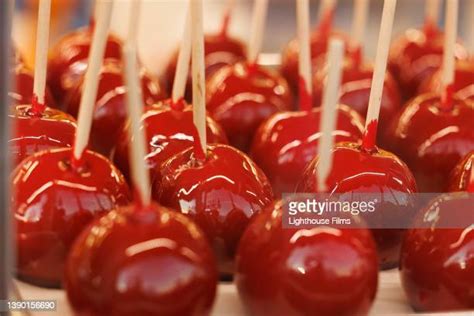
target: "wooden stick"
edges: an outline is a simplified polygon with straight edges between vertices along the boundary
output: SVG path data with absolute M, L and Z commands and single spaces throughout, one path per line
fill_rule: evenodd
M 312 77 L 311 79 L 312 71 L 311 57 L 310 38 L 310 25 L 309 0 L 296 0 L 297 8 L 297 27 L 299 51 L 299 76 L 300 74 L 299 92 L 300 110 L 305 111 L 310 111 L 312 107 Z
M 207 151 L 206 124 L 205 84 L 204 42 L 203 21 L 203 5 L 202 0 L 191 0 L 192 38 L 192 51 L 193 97 L 193 119 L 197 132 L 197 139 L 195 139 L 195 153 L 198 159 L 204 159 Z
M 425 22 L 426 24 L 430 24 L 433 26 L 437 25 L 439 17 L 440 7 L 441 1 L 439 0 L 426 0 L 425 11 Z
M 51 4 L 51 0 L 41 0 L 39 3 L 38 18 L 37 23 L 36 46 L 35 65 L 34 78 L 33 99 L 32 103 L 33 111 L 40 115 L 44 111 L 45 105 L 45 93 L 46 85 L 47 67 L 48 57 L 49 35 Z
M 320 3 L 318 11 L 319 20 L 323 20 L 326 15 L 327 17 L 327 14 L 334 10 L 337 5 L 337 0 L 321 0 Z
M 186 17 L 185 25 L 179 51 L 177 63 L 176 71 L 173 84 L 172 95 L 172 100 L 175 104 L 179 102 L 183 99 L 185 92 L 186 86 L 189 70 L 191 54 L 191 14 L 188 5 L 188 11 Z
M 109 0 L 96 0 L 97 6 L 99 10 L 99 16 L 96 22 L 96 26 L 94 30 L 88 62 L 88 67 L 85 76 L 84 87 L 79 110 L 78 119 L 78 129 L 77 127 L 74 149 L 74 161 L 79 161 L 88 144 L 90 131 L 92 123 L 92 119 L 95 107 L 98 87 L 98 82 L 97 78 L 99 77 L 104 55 L 113 6 L 113 2 Z
M 134 0 L 130 2 L 130 11 L 128 28 L 128 32 L 126 41 L 129 46 L 130 47 L 131 47 L 136 51 L 138 51 L 138 39 L 139 25 L 139 21 L 141 9 L 141 0 Z
M 364 40 L 366 32 L 367 20 L 369 4 L 369 0 L 355 0 L 354 5 L 354 12 L 352 24 L 352 30 L 351 39 L 354 44 L 360 49 Z
M 268 0 L 254 0 L 253 14 L 252 18 L 250 39 L 248 47 L 248 62 L 251 64 L 256 64 L 258 61 L 259 53 L 260 53 L 263 42 L 264 31 L 265 27 L 268 8 Z
M 442 71 L 442 82 L 443 86 L 442 101 L 442 107 L 447 110 L 451 109 L 452 103 L 452 85 L 454 84 L 455 76 L 455 51 L 458 22 L 458 10 L 459 4 L 458 0 L 446 0 L 446 20 L 444 44 L 444 49 Z
M 468 15 L 466 19 L 465 20 L 465 29 L 469 30 L 468 35 L 469 45 L 471 53 L 472 52 L 474 52 L 474 1 L 471 0 L 468 5 Z
M 328 59 L 329 70 L 328 71 L 328 79 L 323 97 L 321 121 L 321 136 L 319 144 L 319 161 L 317 167 L 318 192 L 325 192 L 327 189 L 327 179 L 332 167 L 332 150 L 334 142 L 334 137 L 333 133 L 336 127 L 337 117 L 337 113 L 339 98 L 339 92 L 342 74 L 342 67 L 344 56 L 344 43 L 339 39 L 332 39 L 329 44 Z
M 376 145 L 377 130 L 381 104 L 384 84 L 388 57 L 394 19 L 397 1 L 398 0 L 385 0 L 384 4 L 377 49 L 374 68 L 374 72 L 372 80 L 368 111 L 366 119 L 365 134 L 363 138 L 362 148 L 368 151 L 374 150 Z
M 123 55 L 125 59 L 125 80 L 127 88 L 127 107 L 130 120 L 130 128 L 129 132 L 132 140 L 129 154 L 129 158 L 131 163 L 131 170 L 132 180 L 137 193 L 141 205 L 148 206 L 151 202 L 150 176 L 145 166 L 144 160 L 147 153 L 146 146 L 146 140 L 144 131 L 141 127 L 141 118 L 143 111 L 143 102 L 137 60 L 137 36 L 140 6 L 140 1 L 134 1 L 132 4 L 129 31 L 126 43 L 123 47 Z

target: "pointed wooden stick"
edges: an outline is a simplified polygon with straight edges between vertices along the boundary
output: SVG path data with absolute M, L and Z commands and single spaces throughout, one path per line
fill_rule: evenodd
M 37 23 L 36 46 L 34 81 L 33 95 L 32 106 L 32 110 L 37 114 L 41 114 L 45 108 L 45 98 L 47 66 L 48 57 L 49 35 L 51 4 L 51 0 L 41 0 L 39 3 L 38 18 Z
M 320 3 L 318 11 L 319 20 L 323 20 L 325 16 L 327 16 L 328 13 L 334 10 L 337 5 L 337 0 L 321 0 Z
M 332 39 L 329 44 L 328 59 L 329 70 L 328 73 L 328 78 L 323 97 L 321 121 L 321 137 L 319 143 L 319 161 L 317 167 L 318 192 L 325 192 L 327 189 L 327 178 L 330 173 L 332 166 L 332 152 L 334 141 L 334 137 L 333 133 L 336 127 L 337 117 L 337 113 L 339 98 L 339 92 L 342 74 L 342 67 L 344 56 L 344 43 L 338 39 Z
M 263 38 L 265 29 L 267 13 L 268 9 L 268 0 L 254 0 L 253 14 L 252 18 L 251 27 L 250 39 L 248 47 L 248 60 L 249 64 L 256 64 L 260 53 L 263 42 Z
M 129 29 L 129 33 L 125 44 L 123 47 L 123 55 L 125 59 L 125 80 L 127 88 L 127 107 L 130 120 L 130 128 L 129 132 L 132 140 L 130 148 L 129 157 L 131 164 L 131 170 L 132 180 L 141 205 L 148 206 L 151 202 L 151 194 L 149 173 L 146 168 L 144 163 L 144 159 L 147 153 L 146 148 L 146 140 L 144 131 L 141 127 L 141 118 L 143 111 L 143 102 L 137 60 L 137 37 L 140 7 L 141 1 L 132 1 Z
M 425 23 L 432 26 L 436 26 L 438 22 L 441 2 L 440 0 L 426 0 L 425 11 Z
M 452 106 L 453 90 L 453 86 L 455 78 L 455 51 L 458 23 L 458 10 L 459 4 L 458 0 L 446 0 L 446 20 L 444 44 L 444 50 L 442 70 L 442 82 L 443 86 L 442 95 L 442 108 L 446 110 L 450 110 Z
M 193 89 L 193 120 L 197 130 L 197 139 L 195 139 L 195 152 L 198 159 L 204 159 L 207 151 L 206 122 L 205 86 L 204 42 L 203 21 L 203 5 L 202 0 L 192 0 L 191 3 L 192 35 L 192 57 Z
M 468 16 L 465 20 L 466 29 L 469 30 L 468 36 L 470 51 L 474 53 L 474 1 L 470 1 L 468 7 Z
M 385 0 L 384 4 L 376 54 L 374 70 L 371 87 L 368 111 L 366 119 L 365 133 L 363 139 L 362 148 L 367 151 L 375 150 L 379 116 L 382 98 L 384 84 L 388 58 L 390 44 L 397 0 Z
M 78 127 L 76 133 L 74 148 L 74 162 L 78 162 L 81 158 L 82 154 L 86 148 L 89 140 L 89 137 L 96 100 L 98 88 L 98 79 L 102 65 L 111 17 L 113 4 L 111 0 L 96 0 L 99 13 L 99 17 L 96 22 L 96 26 L 94 30 L 88 62 L 88 67 L 85 76 L 84 87 L 79 109 L 78 120 Z
M 311 53 L 310 42 L 309 0 L 296 0 L 297 6 L 297 21 L 299 53 L 299 75 L 300 77 L 299 90 L 300 110 L 305 111 L 310 111 L 312 108 L 312 80 L 311 76 L 312 74 Z
M 178 56 L 176 71 L 173 84 L 172 95 L 172 102 L 175 104 L 179 103 L 184 97 L 189 70 L 191 54 L 191 14 L 190 9 L 188 4 L 188 11 L 186 17 L 185 25 L 179 51 Z

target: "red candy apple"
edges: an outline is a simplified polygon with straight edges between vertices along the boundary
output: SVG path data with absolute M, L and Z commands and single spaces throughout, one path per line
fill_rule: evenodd
M 86 72 L 88 61 L 88 57 L 92 39 L 93 31 L 93 25 L 76 30 L 68 34 L 59 40 L 59 41 L 51 50 L 48 67 L 48 83 L 55 98 L 61 107 L 68 91 L 76 86 Z M 106 48 L 104 58 L 108 58 L 121 59 L 121 49 L 122 43 L 120 39 L 113 35 L 109 35 L 106 44 Z
M 403 245 L 400 268 L 402 284 L 411 306 L 418 312 L 444 312 L 460 310 L 474 310 L 474 304 L 474 234 L 473 226 L 474 220 L 474 199 L 472 195 L 464 192 L 442 195 L 434 200 L 418 215 L 413 224 L 413 228 L 408 231 Z
M 280 71 L 287 81 L 294 92 L 298 91 L 299 82 L 298 67 L 298 57 L 299 51 L 297 38 L 288 43 L 282 54 L 282 63 Z M 328 47 L 329 39 L 332 38 L 337 38 L 343 40 L 347 45 L 350 41 L 347 35 L 338 31 L 332 31 L 328 34 L 317 31 L 311 35 L 311 58 L 313 66 L 316 66 L 323 59 Z
M 251 315 L 309 315 L 316 316 L 367 315 L 376 295 L 378 276 L 378 261 L 374 241 L 369 231 L 363 228 L 341 229 L 326 226 L 309 229 L 282 228 L 282 202 L 278 201 L 256 216 L 243 235 L 237 254 L 237 270 L 235 278 L 239 294 Z
M 271 202 L 273 196 L 271 186 L 262 171 L 245 155 L 234 148 L 224 145 L 208 145 L 207 150 L 207 157 L 203 161 L 197 158 L 194 153 L 194 148 L 190 148 L 177 154 L 162 164 L 160 177 L 155 180 L 153 187 L 153 197 L 163 205 L 172 207 L 191 217 L 203 230 L 209 239 L 219 259 L 219 269 L 222 275 L 227 275 L 233 272 L 233 260 L 238 243 L 251 218 Z
M 40 152 L 24 160 L 13 172 L 11 176 L 14 194 L 12 204 L 16 227 L 17 263 L 17 272 L 20 278 L 44 286 L 59 286 L 63 277 L 63 269 L 66 257 L 73 241 L 92 220 L 101 216 L 120 205 L 128 203 L 130 196 L 128 187 L 122 175 L 107 159 L 91 151 L 84 151 L 80 166 L 75 166 L 71 159 L 73 150 L 69 148 L 62 148 Z
M 397 157 L 391 153 L 375 147 L 369 151 L 359 144 L 353 143 L 342 143 L 333 148 L 333 167 L 327 179 L 328 192 L 343 194 L 365 193 L 373 195 L 379 195 L 378 201 L 374 215 L 366 218 L 367 223 L 379 228 L 384 227 L 384 223 L 390 223 L 392 217 L 394 221 L 401 222 L 397 218 L 409 216 L 414 205 L 409 195 L 417 191 L 415 180 L 407 166 Z M 401 241 L 404 230 L 400 229 L 373 229 L 372 232 L 376 241 L 379 255 L 381 268 L 392 268 L 398 264 Z M 308 166 L 298 188 L 298 192 L 318 192 L 316 169 L 319 159 L 315 158 Z M 397 195 L 405 197 L 407 199 L 396 199 Z
M 208 78 L 219 69 L 225 66 L 232 65 L 238 62 L 245 60 L 245 45 L 240 41 L 231 37 L 225 33 L 217 33 L 219 34 L 206 35 L 204 40 L 205 48 L 205 57 L 206 77 Z M 165 77 L 168 84 L 170 86 L 174 79 L 176 71 L 178 53 L 176 51 L 166 69 Z M 192 91 L 192 85 L 191 74 L 189 74 L 186 90 L 186 98 L 190 103 L 192 99 L 191 93 Z
M 428 78 L 439 69 L 442 63 L 442 58 L 444 50 L 444 34 L 432 26 L 429 26 L 423 30 L 415 29 L 408 29 L 402 36 L 395 40 L 391 47 L 389 61 L 389 68 L 399 83 L 401 88 L 400 90 L 406 99 L 408 99 L 414 96 L 422 82 Z M 461 59 L 467 59 L 468 53 L 462 45 L 457 44 L 455 51 L 456 58 Z
M 24 159 L 39 151 L 55 148 L 66 147 L 72 146 L 76 130 L 76 124 L 74 119 L 70 116 L 58 110 L 47 108 L 41 113 L 34 111 L 34 107 L 30 105 L 19 105 L 12 108 L 10 116 L 12 128 L 12 135 L 9 144 L 14 166 L 18 164 Z
M 10 73 L 12 80 L 12 86 L 9 95 L 12 101 L 12 105 L 22 105 L 31 103 L 33 96 L 33 92 L 34 80 L 33 73 L 23 64 L 21 63 L 11 68 Z M 46 103 L 50 107 L 55 108 L 56 104 L 48 87 L 46 87 L 45 97 Z
M 448 190 L 452 192 L 465 191 L 474 189 L 474 151 L 472 151 L 455 167 L 450 177 L 449 186 Z
M 193 122 L 193 116 L 192 107 L 181 104 L 185 108 L 179 108 L 179 104 L 172 104 L 172 100 L 165 100 L 149 108 L 142 116 L 142 123 L 146 132 L 146 136 L 148 145 L 148 154 L 146 158 L 146 166 L 151 171 L 152 181 L 156 174 L 160 172 L 160 167 L 163 162 L 174 155 L 192 146 L 193 146 L 196 134 Z M 130 176 L 129 167 L 129 145 L 128 126 L 126 126 L 122 132 L 114 154 L 114 161 L 121 171 L 122 170 L 128 180 Z M 212 119 L 208 116 L 207 121 L 207 139 L 208 143 L 218 143 L 227 144 L 227 139 L 221 127 Z
M 454 85 L 450 88 L 452 93 L 456 93 L 459 98 L 463 100 L 467 100 L 474 101 L 474 62 L 470 61 L 458 61 L 456 65 L 455 74 Z M 420 93 L 434 92 L 438 93 L 442 92 L 443 86 L 441 78 L 442 78 L 442 71 L 437 71 L 431 78 L 426 80 L 420 87 Z
M 373 66 L 369 64 L 362 64 L 358 61 L 348 57 L 344 65 L 341 82 L 340 95 L 340 103 L 345 104 L 356 110 L 364 118 L 367 113 L 373 74 Z M 388 71 L 385 76 L 384 88 L 382 98 L 380 117 L 380 127 L 386 126 L 389 121 L 397 114 L 401 107 L 401 99 L 397 84 L 390 73 Z M 320 107 L 322 100 L 322 93 L 327 76 L 327 66 L 320 66 L 314 77 L 314 89 L 313 89 L 315 105 Z
M 204 235 L 198 227 L 187 218 L 179 213 L 155 204 L 145 207 L 133 204 L 128 206 L 117 208 L 103 217 L 93 222 L 77 239 L 72 248 L 66 264 L 65 283 L 68 299 L 76 313 L 91 315 L 113 315 L 117 316 L 146 315 L 180 316 L 185 315 L 209 315 L 216 294 L 217 274 L 215 259 Z
M 444 106 L 440 96 L 435 94 L 424 94 L 417 97 L 407 104 L 397 119 L 395 119 L 387 135 L 385 142 L 393 152 L 405 161 L 415 175 L 419 189 L 423 192 L 442 192 L 447 189 L 449 176 L 454 167 L 466 154 L 474 149 L 474 104 L 465 102 L 455 97 L 448 109 Z
M 263 68 L 257 65 L 250 65 L 246 63 L 238 63 L 220 69 L 208 80 L 206 92 L 207 100 L 207 108 L 210 114 L 224 129 L 232 145 L 244 151 L 249 149 L 252 139 L 257 129 L 262 122 L 276 112 L 290 110 L 293 106 L 293 97 L 285 80 L 275 72 Z
M 287 192 L 294 192 L 296 186 L 300 180 L 304 170 L 309 162 L 317 155 L 319 139 L 321 135 L 320 130 L 320 124 L 321 108 L 316 108 L 311 111 L 289 112 L 277 113 L 264 122 L 257 131 L 251 149 L 251 156 L 268 177 L 277 196 Z M 349 141 L 358 141 L 363 133 L 363 123 L 361 118 L 356 112 L 345 105 L 339 105 L 337 129 L 334 133 L 336 142 Z
M 91 148 L 96 151 L 106 156 L 110 156 L 111 151 L 116 145 L 127 118 L 125 102 L 127 90 L 123 81 L 123 67 L 121 61 L 109 59 L 105 61 L 98 79 L 98 90 L 91 134 Z M 150 75 L 142 68 L 140 72 L 144 105 L 151 105 L 165 98 L 166 95 L 158 80 Z M 83 81 L 71 90 L 64 104 L 67 112 L 76 117 L 77 117 L 81 100 L 84 82 Z

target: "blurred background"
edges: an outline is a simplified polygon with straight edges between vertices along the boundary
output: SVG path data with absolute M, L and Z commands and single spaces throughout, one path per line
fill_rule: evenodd
M 150 70 L 158 74 L 162 72 L 171 54 L 175 51 L 181 36 L 184 22 L 187 0 L 143 0 L 139 44 L 141 59 Z M 277 54 L 288 41 L 295 36 L 296 31 L 295 10 L 295 0 L 270 0 L 264 48 L 265 53 Z M 55 43 L 60 36 L 72 29 L 87 24 L 93 7 L 93 0 L 53 0 L 51 46 Z M 30 66 L 34 66 L 34 53 L 37 6 L 38 0 L 16 0 L 16 4 L 13 28 L 14 39 L 16 44 L 21 50 Z M 394 31 L 394 37 L 410 27 L 421 25 L 423 21 L 425 0 L 399 0 Z M 230 26 L 231 34 L 246 42 L 248 38 L 253 0 L 237 0 L 237 6 Z M 460 0 L 460 13 L 459 36 L 474 51 L 474 0 Z M 367 58 L 373 58 L 377 39 L 378 30 L 383 0 L 371 0 L 370 20 L 365 41 Z M 227 0 L 205 0 L 205 28 L 207 32 L 218 32 L 223 14 Z M 129 0 L 115 0 L 115 6 L 113 15 L 112 30 L 120 35 L 125 35 L 128 13 Z M 351 23 L 353 0 L 339 0 L 335 25 L 338 29 L 349 31 Z M 311 8 L 313 24 L 317 20 L 319 0 L 311 0 Z M 438 23 L 443 24 L 443 15 Z

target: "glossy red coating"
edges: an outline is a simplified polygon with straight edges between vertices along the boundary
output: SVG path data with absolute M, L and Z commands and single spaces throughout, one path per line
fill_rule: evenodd
M 98 80 L 98 90 L 93 120 L 90 137 L 91 149 L 109 157 L 113 148 L 116 146 L 121 132 L 128 117 L 126 103 L 126 97 L 127 89 L 123 80 L 124 70 L 121 61 L 108 59 L 105 62 L 101 70 Z M 163 99 L 167 96 L 159 81 L 141 68 L 140 75 L 143 100 L 143 106 L 149 106 Z M 65 101 L 64 105 L 66 111 L 75 117 L 78 115 L 84 83 L 82 79 L 80 84 L 71 90 Z
M 389 150 L 397 154 L 410 168 L 416 178 L 418 186 L 421 192 L 444 192 L 447 188 L 449 180 L 449 175 L 458 162 L 474 148 L 474 103 L 467 103 L 455 97 L 451 110 L 441 110 L 441 97 L 436 94 L 424 94 L 415 98 L 405 106 L 399 117 L 394 120 L 387 134 L 384 142 Z
M 298 90 L 299 74 L 298 66 L 299 54 L 298 39 L 294 39 L 289 42 L 282 52 L 282 63 L 280 69 L 281 72 L 288 82 L 292 91 L 296 94 Z M 330 38 L 337 38 L 344 41 L 347 53 L 349 48 L 350 39 L 347 35 L 337 30 L 332 30 L 329 35 L 325 32 L 316 31 L 311 34 L 311 59 L 313 66 L 313 70 L 317 69 L 316 66 L 324 56 L 327 50 Z
M 13 105 L 19 105 L 30 104 L 32 101 L 33 95 L 34 77 L 32 71 L 25 66 L 24 64 L 20 63 L 10 69 L 10 75 L 12 79 L 12 86 L 10 90 L 9 95 Z M 54 108 L 57 106 L 48 86 L 47 85 L 45 93 L 45 101 L 48 107 Z
M 374 241 L 369 231 L 363 228 L 343 229 L 328 227 L 315 227 L 311 229 L 287 229 L 282 227 L 282 201 L 277 201 L 256 216 L 243 235 L 237 254 L 237 269 L 235 280 L 240 296 L 251 315 L 260 316 L 272 315 L 281 316 L 285 315 L 340 316 L 367 315 L 376 295 L 378 279 L 378 263 Z
M 414 97 L 421 83 L 428 78 L 439 69 L 442 63 L 442 57 L 444 49 L 444 34 L 435 28 L 432 32 L 425 33 L 425 30 L 415 29 L 408 29 L 398 38 L 393 43 L 390 50 L 389 59 L 389 68 L 392 73 L 400 84 L 400 90 L 406 99 Z M 456 58 L 461 59 L 466 59 L 468 55 L 467 51 L 462 45 L 458 43 L 455 50 Z
M 457 94 L 460 99 L 474 101 L 474 62 L 470 61 L 458 61 L 456 65 L 455 72 L 455 78 L 453 86 L 453 92 Z M 442 73 L 440 69 L 429 79 L 424 82 L 420 87 L 420 94 L 425 93 L 431 92 L 438 93 L 442 93 L 443 86 L 442 81 Z
M 189 219 L 177 212 L 155 204 L 144 208 L 134 204 L 116 209 L 94 222 L 83 232 L 74 244 L 66 264 L 65 285 L 69 302 L 77 314 L 93 316 L 105 315 L 122 316 L 151 315 L 173 316 L 192 315 L 209 315 L 215 296 L 217 284 L 217 269 L 212 251 L 202 231 Z
M 210 114 L 224 129 L 229 139 L 230 144 L 243 151 L 248 151 L 255 133 L 260 124 L 274 113 L 291 110 L 295 106 L 292 94 L 285 79 L 275 72 L 256 65 L 249 65 L 245 63 L 238 63 L 220 69 L 209 79 L 206 86 L 207 108 Z
M 169 158 L 178 153 L 194 145 L 195 128 L 193 124 L 193 116 L 192 107 L 188 104 L 182 111 L 173 109 L 170 98 L 161 102 L 148 109 L 142 116 L 142 125 L 144 125 L 148 147 L 148 154 L 146 157 L 146 166 L 150 170 L 152 182 L 160 169 L 161 164 Z M 129 162 L 129 149 L 128 125 L 122 131 L 114 155 L 114 161 L 117 166 L 124 174 L 127 179 L 130 179 Z M 227 138 L 221 127 L 211 118 L 207 116 L 207 143 L 218 143 L 227 144 Z
M 56 43 L 50 51 L 48 67 L 48 83 L 56 100 L 61 108 L 68 91 L 76 86 L 84 74 L 87 68 L 89 51 L 92 39 L 93 29 L 90 25 L 67 34 Z M 107 39 L 104 58 L 121 59 L 122 41 L 114 35 L 110 34 Z
M 369 153 L 362 150 L 360 144 L 354 143 L 342 143 L 333 148 L 333 161 L 332 168 L 327 180 L 327 191 L 331 193 L 380 193 L 379 201 L 384 201 L 377 204 L 375 214 L 365 218 L 370 228 L 370 223 L 377 220 L 388 221 L 393 218 L 413 213 L 402 211 L 413 206 L 411 199 L 400 201 L 391 199 L 397 194 L 417 193 L 415 179 L 405 163 L 392 153 L 377 148 Z M 376 242 L 380 261 L 381 269 L 392 268 L 397 266 L 400 252 L 401 240 L 405 231 L 401 229 L 373 229 L 372 232 Z M 308 166 L 298 187 L 298 192 L 318 192 L 316 167 L 319 162 L 318 156 Z
M 205 58 L 206 78 L 208 78 L 218 70 L 225 66 L 232 65 L 238 62 L 245 60 L 246 54 L 246 49 L 244 43 L 237 39 L 229 36 L 228 33 L 206 34 L 204 39 L 205 51 Z M 170 95 L 171 93 L 172 85 L 174 81 L 176 70 L 178 55 L 179 51 L 177 49 L 166 68 L 165 77 L 169 90 Z M 191 70 L 188 76 L 185 97 L 188 102 L 192 102 L 192 85 Z
M 71 166 L 72 148 L 60 148 L 38 153 L 24 160 L 13 172 L 11 177 L 14 195 L 12 203 L 12 211 L 14 215 L 16 228 L 17 272 L 20 278 L 32 283 L 44 286 L 59 286 L 63 277 L 63 270 L 66 257 L 73 241 L 92 220 L 101 216 L 121 205 L 128 203 L 130 199 L 130 193 L 126 182 L 121 174 L 108 160 L 96 153 L 89 151 L 84 152 L 81 168 L 75 169 Z
M 474 186 L 474 178 L 473 174 L 474 170 L 474 150 L 468 154 L 454 169 L 452 173 L 450 178 L 448 191 L 452 192 L 463 191 L 470 191 Z
M 448 195 L 443 195 L 437 198 L 419 214 L 414 223 L 414 228 L 409 230 L 403 244 L 400 269 L 402 285 L 412 307 L 419 312 L 444 312 L 460 310 L 474 310 L 474 304 L 474 235 L 474 231 L 472 223 L 472 214 L 474 210 L 473 196 L 464 192 Z M 456 228 L 445 228 L 447 223 L 452 222 L 454 217 L 459 225 L 465 218 L 465 226 L 460 225 Z M 471 210 L 466 206 L 471 205 Z
M 261 125 L 254 138 L 251 150 L 251 157 L 264 172 L 271 182 L 275 195 L 279 196 L 283 193 L 290 193 L 294 191 L 306 167 L 317 154 L 320 135 L 321 108 L 315 108 L 309 112 L 300 111 L 276 113 Z M 333 134 L 335 138 L 335 142 L 352 141 L 356 142 L 360 140 L 363 133 L 364 125 L 362 118 L 356 112 L 345 105 L 340 105 L 338 111 L 338 118 L 337 127 Z
M 356 64 L 350 59 L 346 59 L 343 70 L 340 91 L 340 103 L 345 104 L 356 110 L 361 115 L 365 118 L 367 113 L 373 74 L 373 65 L 369 64 Z M 382 128 L 386 127 L 393 117 L 398 113 L 402 106 L 401 102 L 401 98 L 397 83 L 388 71 L 385 76 L 385 80 L 380 113 L 380 125 Z M 313 79 L 313 99 L 316 106 L 321 106 L 324 87 L 327 79 L 327 69 L 326 60 L 324 63 L 319 65 Z
M 39 117 L 33 113 L 31 105 L 19 105 L 13 108 L 9 116 L 11 121 L 12 131 L 11 139 L 9 141 L 9 149 L 15 166 L 19 164 L 23 159 L 39 151 L 56 148 L 73 146 L 76 129 L 76 122 L 72 117 L 58 110 L 47 108 Z
M 153 198 L 163 204 L 178 210 L 194 219 L 208 237 L 214 249 L 219 261 L 219 270 L 224 276 L 233 273 L 233 260 L 238 243 L 251 218 L 273 200 L 273 196 L 271 187 L 266 177 L 256 164 L 244 154 L 232 147 L 225 145 L 207 145 L 207 157 L 205 161 L 195 159 L 192 148 L 182 151 L 168 160 L 162 165 L 160 177 L 156 179 L 153 185 Z

